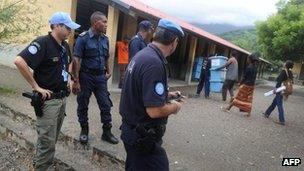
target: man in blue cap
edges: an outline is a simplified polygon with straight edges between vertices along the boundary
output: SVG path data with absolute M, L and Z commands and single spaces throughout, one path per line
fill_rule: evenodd
M 136 54 L 129 64 L 126 73 L 124 84 L 122 91 L 120 103 L 120 113 L 122 117 L 121 136 L 127 154 L 125 170 L 169 170 L 168 158 L 165 151 L 161 146 L 162 142 L 162 138 L 165 132 L 167 119 L 171 114 L 177 114 L 181 108 L 184 98 L 179 91 L 173 92 L 168 91 L 166 67 L 167 62 L 166 57 L 170 56 L 175 51 L 179 39 L 184 36 L 184 32 L 178 24 L 166 19 L 160 19 L 153 38 L 153 42 Z
M 147 39 L 151 38 L 153 31 L 153 26 L 151 22 L 147 20 L 144 20 L 140 22 L 138 26 L 138 33 L 133 37 L 129 43 L 129 62 L 135 55 L 135 54 L 147 46 L 147 42 L 149 42 L 149 40 Z
M 39 101 L 39 106 L 35 105 L 35 110 L 37 118 L 36 127 L 38 135 L 38 138 L 36 146 L 36 155 L 34 159 L 34 166 L 36 171 L 54 170 L 53 161 L 55 153 L 55 146 L 65 115 L 66 101 L 66 97 L 69 93 L 68 84 L 68 70 L 71 59 L 71 54 L 66 40 L 70 34 L 72 29 L 76 29 L 81 26 L 72 21 L 68 13 L 60 12 L 55 12 L 49 21 L 50 25 L 52 31 L 47 35 L 38 37 L 33 41 L 22 51 L 18 55 L 15 60 L 15 64 L 23 76 L 30 85 L 35 93 L 39 94 L 41 98 Z M 31 68 L 34 73 L 32 74 L 29 68 Z
M 72 73 L 75 78 L 72 82 L 73 86 L 72 87 L 73 93 L 77 94 L 77 101 L 78 105 L 77 110 L 78 119 L 81 129 L 79 140 L 83 143 L 87 143 L 88 141 L 89 128 L 88 117 L 88 107 L 90 98 L 93 92 L 94 93 L 99 107 L 103 132 L 101 139 L 113 144 L 118 144 L 118 139 L 111 133 L 112 124 L 111 111 L 112 103 L 109 96 L 110 95 L 107 88 L 107 81 L 111 76 L 111 72 L 108 61 L 109 57 L 109 42 L 108 38 L 105 34 L 107 27 L 107 17 L 101 12 L 97 11 L 92 14 L 90 19 L 91 23 L 91 28 L 87 31 L 79 35 L 74 48 L 73 69 Z

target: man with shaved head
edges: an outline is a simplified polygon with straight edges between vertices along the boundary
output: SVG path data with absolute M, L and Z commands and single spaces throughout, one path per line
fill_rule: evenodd
M 118 141 L 111 132 L 112 122 L 110 110 L 111 112 L 112 103 L 109 96 L 110 95 L 107 89 L 107 80 L 111 77 L 111 73 L 108 62 L 109 54 L 109 41 L 107 36 L 105 35 L 107 27 L 107 18 L 102 12 L 96 11 L 90 16 L 91 27 L 88 31 L 81 33 L 77 39 L 74 50 L 74 54 L 73 67 L 71 67 L 72 73 L 75 78 L 72 85 L 72 90 L 74 94 L 77 94 L 77 100 L 78 106 L 77 110 L 78 120 L 81 127 L 81 131 L 79 139 L 83 144 L 88 142 L 89 125 L 88 122 L 88 107 L 91 94 L 94 93 L 100 110 L 101 122 L 103 125 L 103 133 L 101 139 L 113 144 L 117 144 Z

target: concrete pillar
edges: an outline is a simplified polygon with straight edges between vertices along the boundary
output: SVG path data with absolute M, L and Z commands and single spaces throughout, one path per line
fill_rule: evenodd
M 191 36 L 189 40 L 190 40 L 189 44 L 190 42 L 189 57 L 187 63 L 187 70 L 185 80 L 188 85 L 191 83 L 191 80 L 193 67 L 195 55 L 197 42 L 197 38 L 192 36 Z
M 106 34 L 108 36 L 109 40 L 109 57 L 108 61 L 111 72 L 113 73 L 114 69 L 114 61 L 116 46 L 117 32 L 118 28 L 119 16 L 119 10 L 118 10 L 111 6 L 108 6 L 108 24 Z M 112 76 L 108 81 L 108 85 L 109 89 L 111 89 L 112 83 Z

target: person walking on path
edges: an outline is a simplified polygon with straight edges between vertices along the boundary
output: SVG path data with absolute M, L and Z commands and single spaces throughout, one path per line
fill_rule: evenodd
M 225 107 L 221 107 L 223 111 L 228 111 L 234 106 L 239 108 L 241 112 L 245 112 L 247 113 L 246 117 L 251 115 L 252 103 L 253 98 L 254 88 L 257 72 L 259 57 L 255 54 L 251 54 L 247 59 L 247 63 L 248 65 L 245 70 L 244 74 L 237 92 L 235 97 L 233 99 L 229 104 L 229 106 Z
M 276 107 L 278 108 L 279 116 L 279 122 L 275 121 L 275 123 L 282 125 L 285 125 L 284 111 L 283 104 L 284 92 L 276 92 L 276 89 L 282 86 L 282 84 L 286 85 L 287 87 L 287 84 L 293 83 L 293 74 L 291 70 L 293 68 L 294 64 L 292 61 L 288 60 L 284 63 L 284 65 L 283 69 L 280 73 L 276 80 L 276 85 L 274 90 L 273 91 L 274 95 L 275 93 L 275 98 L 274 98 L 272 103 L 263 114 L 264 114 L 265 118 L 269 118 L 272 112 L 275 108 Z M 286 91 L 288 89 L 290 89 L 286 87 Z M 286 99 L 288 98 L 285 95 Z

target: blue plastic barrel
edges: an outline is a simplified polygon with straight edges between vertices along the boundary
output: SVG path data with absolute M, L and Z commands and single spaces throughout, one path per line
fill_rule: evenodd
M 227 61 L 228 58 L 224 56 L 214 56 L 209 58 L 211 61 L 211 66 L 210 73 L 211 71 L 210 84 L 210 91 L 213 92 L 220 93 L 222 89 L 223 84 L 225 80 L 226 70 L 225 68 L 220 70 L 214 70 L 217 68 L 224 65 Z
M 200 78 L 201 70 L 203 62 L 203 58 L 201 57 L 197 58 L 195 58 L 194 64 L 192 77 L 195 79 L 199 79 Z

